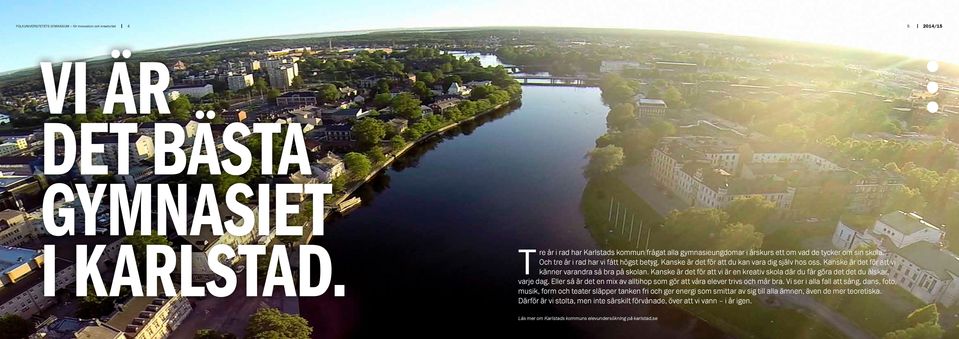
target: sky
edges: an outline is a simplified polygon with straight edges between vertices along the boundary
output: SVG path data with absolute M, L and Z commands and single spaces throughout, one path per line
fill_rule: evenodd
M 108 55 L 113 48 L 128 48 L 133 51 L 215 41 L 292 34 L 358 30 L 439 27 L 518 26 L 598 27 L 692 31 L 763 37 L 861 48 L 959 64 L 959 0 L 916 0 L 912 1 L 862 0 L 738 0 L 587 0 L 493 0 L 471 1 L 376 0 L 212 1 L 185 0 L 143 1 L 75 1 L 17 0 L 5 2 L 0 8 L 0 73 L 17 69 L 37 66 L 40 61 L 60 61 Z M 124 28 L 25 28 L 17 26 L 39 24 L 130 25 Z M 942 24 L 942 29 L 917 29 L 916 24 Z

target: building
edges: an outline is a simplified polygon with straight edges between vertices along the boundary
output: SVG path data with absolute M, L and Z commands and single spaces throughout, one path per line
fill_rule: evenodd
M 399 134 L 406 130 L 408 126 L 408 120 L 400 118 L 394 118 L 387 122 L 387 124 L 393 134 Z
M 104 145 L 104 152 L 96 155 L 95 163 L 100 164 L 107 165 L 112 172 L 116 173 L 118 166 L 118 141 L 115 135 L 105 135 L 101 136 L 94 136 L 93 143 Z M 145 160 L 152 159 L 155 153 L 153 138 L 146 135 L 137 135 L 130 141 L 128 150 L 129 158 L 131 165 Z
M 600 66 L 600 73 L 621 73 L 626 70 L 635 70 L 644 69 L 643 64 L 638 62 L 628 61 L 612 61 L 602 60 Z
M 277 97 L 276 100 L 277 105 L 282 107 L 291 106 L 316 106 L 317 102 L 316 93 L 311 91 L 292 91 L 290 92 L 286 92 Z
M 286 89 L 292 86 L 293 78 L 299 75 L 297 63 L 281 63 L 275 66 L 266 68 L 269 82 L 272 87 L 282 89 Z
M 33 220 L 27 220 L 27 213 L 17 210 L 7 209 L 0 212 L 0 246 L 19 246 L 31 240 L 36 237 L 35 230 L 37 221 Z
M 342 122 L 346 121 L 350 119 L 359 119 L 368 115 L 370 111 L 365 111 L 361 108 L 342 108 L 344 109 L 339 109 L 330 113 L 329 118 L 336 122 Z
M 641 119 L 658 118 L 665 118 L 668 108 L 666 102 L 660 99 L 655 99 L 639 98 L 636 103 L 636 111 L 637 117 Z
M 254 79 L 252 74 L 239 74 L 237 75 L 231 75 L 227 76 L 227 82 L 229 90 L 234 91 L 240 90 L 249 87 L 253 85 Z
M 903 248 L 918 242 L 924 242 L 936 244 L 940 243 L 944 236 L 944 232 L 941 228 L 931 224 L 916 213 L 908 213 L 900 211 L 883 214 L 872 224 L 851 218 L 846 218 L 839 221 L 833 236 L 832 241 L 834 246 L 841 249 L 854 249 L 864 245 L 879 245 L 885 241 L 896 248 Z
M 322 129 L 323 136 L 327 141 L 342 142 L 346 142 L 353 141 L 352 126 L 348 124 L 344 123 L 338 123 L 340 124 L 324 125 Z
M 465 97 L 470 95 L 471 89 L 465 86 L 460 85 L 459 83 L 453 82 L 449 87 L 447 90 L 447 94 L 451 95 L 455 95 Z
M 252 72 L 255 71 L 259 70 L 261 68 L 260 61 L 258 60 L 249 60 L 246 66 L 248 71 Z
M 197 99 L 201 98 L 207 95 L 214 93 L 213 86 L 212 84 L 206 84 L 202 85 L 190 85 L 174 86 L 167 89 L 164 93 L 168 101 L 172 101 L 184 95 Z
M 321 182 L 328 183 L 334 179 L 346 173 L 346 169 L 342 159 L 331 152 L 330 152 L 323 158 L 318 160 L 313 169 L 313 170 L 316 175 L 321 177 Z
M 110 315 L 106 324 L 113 328 L 121 330 L 126 338 L 139 339 L 163 339 L 169 337 L 180 325 L 192 311 L 192 307 L 188 300 L 180 294 L 178 289 L 177 293 L 170 295 L 155 297 L 134 297 L 119 307 L 117 311 Z
M 43 291 L 44 280 L 42 267 L 45 263 L 45 258 L 42 252 L 34 250 L 4 246 L 0 246 L 0 315 L 13 314 L 25 318 L 29 318 L 56 304 L 56 297 L 45 297 Z M 55 285 L 57 289 L 62 289 L 75 282 L 76 273 L 74 264 L 66 260 L 50 258 L 50 260 L 55 260 L 57 269 Z
M 713 208 L 723 208 L 735 199 L 756 196 L 760 196 L 776 205 L 782 212 L 801 213 L 806 211 L 793 210 L 800 184 L 806 183 L 796 179 L 795 173 L 831 174 L 845 169 L 819 155 L 804 151 L 786 151 L 778 146 L 755 146 L 737 138 L 725 138 L 706 136 L 685 135 L 663 138 L 652 152 L 650 173 L 658 184 L 664 187 L 689 206 Z M 803 187 L 815 191 L 818 187 Z
M 933 225 L 925 220 L 919 214 L 897 211 L 881 215 L 871 226 L 866 222 L 851 220 L 842 220 L 838 223 L 832 239 L 834 246 L 841 249 L 851 249 L 866 245 L 875 246 L 882 254 L 877 268 L 885 272 L 888 278 L 917 298 L 926 303 L 939 303 L 947 307 L 954 306 L 959 298 L 959 257 L 942 247 L 941 241 L 944 237 L 944 228 Z
M 196 235 L 181 235 L 176 237 L 173 241 L 174 245 L 178 246 L 183 245 L 188 245 L 192 246 L 192 277 L 194 282 L 203 283 L 210 281 L 218 277 L 209 267 L 208 253 L 215 245 L 222 244 L 229 245 L 235 252 L 239 245 L 250 244 L 254 242 L 255 231 L 242 236 L 238 236 L 227 233 L 220 235 L 214 235 L 211 228 L 201 228 L 200 234 Z M 232 220 L 236 223 L 237 227 L 242 227 L 243 223 L 241 216 L 235 214 L 222 203 L 219 207 L 219 213 L 224 222 L 228 220 Z M 222 263 L 231 267 L 242 259 L 239 255 L 231 259 L 227 259 L 221 256 Z M 256 215 L 258 208 L 254 206 L 250 206 Z
M 20 145 L 16 143 L 7 142 L 0 144 L 0 157 L 20 154 L 23 149 L 24 148 L 20 148 Z
M 661 72 L 684 73 L 691 73 L 699 71 L 699 66 L 694 63 L 681 62 L 665 61 L 656 61 L 655 64 L 656 69 Z
M 244 122 L 248 118 L 246 110 L 235 109 L 233 110 L 224 110 L 219 113 L 223 119 L 224 123 Z
M 121 331 L 97 319 L 81 319 L 69 317 L 60 318 L 53 316 L 40 323 L 37 327 L 37 332 L 31 336 L 30 339 L 121 339 L 125 338 Z

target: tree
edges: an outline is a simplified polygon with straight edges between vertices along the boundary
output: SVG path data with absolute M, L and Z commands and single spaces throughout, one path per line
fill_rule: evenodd
M 335 101 L 339 99 L 341 94 L 339 90 L 335 85 L 331 84 L 323 84 L 317 88 L 317 92 L 316 96 L 319 101 L 325 103 L 330 103 Z
M 270 88 L 268 92 L 267 93 L 267 99 L 271 102 L 275 103 L 276 102 L 276 98 L 280 96 L 282 94 L 281 93 L 278 89 L 274 88 Z
M 194 113 L 192 105 L 189 100 L 186 96 L 181 96 L 176 99 L 170 102 L 168 106 L 170 110 L 172 119 L 179 122 L 184 122 L 188 121 L 192 119 Z
M 910 328 L 903 329 L 888 333 L 883 336 L 883 339 L 939 339 L 943 337 L 944 331 L 939 324 L 932 322 L 926 322 Z
M 907 187 L 902 187 L 902 188 L 892 191 L 882 207 L 882 212 L 889 212 L 898 210 L 908 212 L 918 211 L 924 208 L 928 204 L 919 190 Z
M 625 156 L 621 147 L 610 145 L 608 146 L 596 148 L 588 153 L 589 162 L 587 164 L 584 170 L 584 175 L 589 178 L 593 178 L 602 175 L 608 175 L 618 170 L 623 164 Z
M 288 339 L 309 339 L 312 333 L 313 329 L 304 318 L 294 315 L 283 313 L 274 308 L 262 308 L 252 315 L 246 328 L 246 338 L 259 339 L 290 338 Z
M 487 98 L 494 89 L 492 86 L 478 86 L 472 89 L 470 95 L 470 100 L 478 100 Z
M 146 261 L 146 249 L 147 245 L 164 245 L 169 246 L 173 244 L 164 236 L 162 236 L 155 234 L 149 235 L 141 235 L 137 234 L 129 235 L 124 238 L 123 242 L 132 246 L 134 254 L 141 277 L 145 277 Z M 162 258 L 158 258 L 158 262 L 161 266 L 163 263 Z
M 418 81 L 413 84 L 412 88 L 412 92 L 422 100 L 427 100 L 432 97 L 432 92 L 427 86 L 425 82 L 421 81 Z
M 373 99 L 373 105 L 378 108 L 381 108 L 389 106 L 393 99 L 393 96 L 389 93 L 379 93 L 381 94 L 376 94 L 374 98 Z
M 372 168 L 372 165 L 369 159 L 363 154 L 354 152 L 349 152 L 344 157 L 344 163 L 352 180 L 358 180 L 367 176 L 370 172 Z
M 667 89 L 664 94 L 663 100 L 666 102 L 669 107 L 676 108 L 682 108 L 686 106 L 686 104 L 682 96 L 681 92 L 675 88 L 670 86 Z
M 607 116 L 607 127 L 620 130 L 624 130 L 636 124 L 635 106 L 630 103 L 622 103 L 620 104 L 616 104 L 609 112 Z
M 703 249 L 711 247 L 715 239 L 727 223 L 728 219 L 728 215 L 723 211 L 718 209 L 704 208 L 690 208 L 682 211 L 674 211 L 668 215 L 664 223 L 663 229 L 666 234 L 666 239 L 673 239 L 672 243 L 662 245 L 667 248 L 688 249 Z
M 336 194 L 340 193 L 344 191 L 347 183 L 346 179 L 347 179 L 345 175 L 341 175 L 334 178 L 330 181 L 330 183 L 333 187 L 332 188 L 333 193 Z M 331 197 L 333 196 L 329 196 L 327 197 Z
M 386 79 L 379 79 L 376 84 L 374 88 L 374 92 L 380 94 L 386 93 L 390 93 L 391 91 L 390 84 L 388 80 Z
M 761 247 L 763 242 L 764 234 L 756 231 L 752 224 L 746 224 L 737 222 L 725 226 L 720 232 L 717 241 L 717 248 L 728 250 L 741 250 L 756 249 Z
M 418 119 L 422 113 L 420 109 L 421 101 L 409 93 L 401 93 L 393 98 L 391 106 L 395 114 L 400 117 L 410 120 Z
M 730 222 L 736 222 L 757 225 L 762 225 L 775 210 L 775 204 L 768 200 L 760 196 L 751 196 L 747 197 L 742 197 L 735 199 L 729 203 L 725 209 L 729 216 Z
M 34 327 L 31 322 L 14 314 L 7 314 L 0 317 L 0 329 L 4 329 L 0 333 L 0 339 L 15 339 L 26 338 L 34 332 Z
M 253 91 L 254 89 L 258 94 L 263 95 L 263 92 L 268 90 L 269 86 L 266 81 L 262 78 L 256 78 L 252 87 Z
M 369 159 L 370 159 L 372 163 L 380 163 L 386 160 L 386 157 L 381 147 L 377 146 L 373 146 L 366 154 Z
M 791 123 L 785 123 L 776 126 L 772 135 L 784 142 L 799 144 L 804 144 L 807 140 L 807 135 L 806 131 L 801 127 Z
M 918 308 L 914 311 L 908 315 L 906 319 L 908 324 L 912 326 L 928 322 L 938 323 L 939 319 L 939 313 L 937 307 L 935 303 Z
M 362 118 L 353 125 L 352 130 L 353 135 L 354 135 L 363 148 L 371 147 L 379 143 L 387 134 L 387 129 L 384 122 L 373 118 Z
M 391 147 L 394 152 L 399 150 L 403 148 L 406 144 L 406 140 L 400 135 L 395 135 L 390 139 L 390 143 Z
M 294 89 L 298 89 L 304 86 L 304 81 L 299 75 L 292 77 L 290 87 Z
M 198 330 L 194 336 L 194 339 L 237 339 L 236 335 L 226 332 L 221 332 L 210 329 L 202 329 Z

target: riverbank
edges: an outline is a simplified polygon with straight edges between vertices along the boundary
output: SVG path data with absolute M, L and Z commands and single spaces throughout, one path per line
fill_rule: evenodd
M 379 164 L 375 164 L 368 175 L 361 179 L 353 182 L 342 192 L 329 202 L 324 202 L 324 219 L 328 218 L 332 213 L 333 206 L 337 206 L 344 201 L 350 198 L 355 191 L 374 178 L 394 163 L 400 157 L 413 148 L 420 145 L 431 138 L 444 133 L 465 123 L 499 110 L 519 104 L 522 98 L 517 98 L 508 102 L 503 103 L 483 112 L 478 113 L 462 120 L 456 121 L 424 135 L 414 141 L 407 143 L 402 149 L 396 150 L 391 150 L 388 158 Z M 304 233 L 301 243 L 309 243 L 312 239 L 313 235 L 312 228 L 308 228 Z

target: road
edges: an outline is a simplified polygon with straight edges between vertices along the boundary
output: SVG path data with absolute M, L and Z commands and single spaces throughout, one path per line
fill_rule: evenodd
M 777 295 L 772 297 L 781 302 L 784 306 L 803 311 L 808 315 L 817 319 L 821 322 L 828 324 L 848 338 L 863 339 L 870 339 L 875 337 L 859 328 L 860 327 L 842 315 L 822 304 L 809 295 Z
M 286 313 L 299 314 L 298 297 L 276 296 L 277 293 L 282 294 L 282 289 L 276 288 L 274 297 L 247 297 L 245 293 L 246 287 L 245 279 L 246 271 L 238 276 L 237 286 L 233 295 L 224 298 L 208 297 L 202 299 L 196 298 L 189 299 L 194 308 L 192 312 L 182 324 L 172 333 L 171 338 L 193 338 L 197 331 L 203 329 L 210 329 L 232 333 L 242 338 L 250 316 L 261 308 L 268 307 L 277 308 Z

